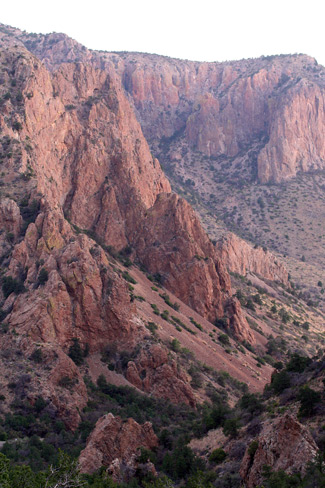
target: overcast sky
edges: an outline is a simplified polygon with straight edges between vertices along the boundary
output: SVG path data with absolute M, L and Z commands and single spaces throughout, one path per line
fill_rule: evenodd
M 239 59 L 273 54 L 304 53 L 315 57 L 319 63 L 325 65 L 324 21 L 325 3 L 321 0 L 272 0 L 198 0 L 194 2 L 179 0 L 106 0 L 79 1 L 73 0 L 47 2 L 43 0 L 17 0 L 12 2 L 4 1 L 1 6 L 0 22 L 31 32 L 64 32 L 89 48 L 111 51 L 137 51 L 155 53 L 180 58 L 204 61 L 218 61 Z

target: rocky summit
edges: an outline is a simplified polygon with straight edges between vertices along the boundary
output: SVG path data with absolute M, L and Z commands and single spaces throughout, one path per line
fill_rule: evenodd
M 302 289 L 294 263 L 303 243 L 286 252 L 270 238 L 262 242 L 259 225 L 265 238 L 274 196 L 282 184 L 295 185 L 298 179 L 316 175 L 320 186 L 325 158 L 324 69 L 305 55 L 267 57 L 223 63 L 196 63 L 147 54 L 90 51 L 64 34 L 31 34 L 0 24 L 0 369 L 0 480 L 6 488 L 21 486 L 157 487 L 324 486 L 324 345 L 323 284 L 319 275 L 315 286 L 316 251 L 301 259 L 302 269 L 310 281 Z M 265 222 L 254 222 L 254 197 Z M 276 231 L 290 241 L 292 235 L 284 223 Z M 295 205 L 305 216 L 307 209 L 298 199 Z M 247 220 L 237 214 L 240 207 Z

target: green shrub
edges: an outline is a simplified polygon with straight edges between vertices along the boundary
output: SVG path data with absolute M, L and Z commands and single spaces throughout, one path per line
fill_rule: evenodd
M 223 318 L 217 318 L 215 321 L 215 326 L 219 328 L 224 329 L 226 328 L 228 323 L 228 319 L 225 317 L 221 317 Z
M 42 350 L 39 348 L 38 348 L 34 350 L 30 357 L 30 359 L 37 363 L 41 363 L 43 361 L 43 357 Z
M 209 460 L 211 463 L 218 464 L 224 461 L 227 456 L 226 452 L 221 448 L 216 448 L 218 449 L 213 450 L 209 457 Z
M 38 276 L 38 284 L 42 286 L 43 285 L 48 281 L 48 272 L 45 268 L 41 268 L 41 269 Z
M 233 418 L 231 419 L 229 419 L 225 420 L 223 427 L 223 432 L 225 436 L 232 438 L 236 438 L 238 434 L 239 424 L 237 419 Z
M 83 364 L 84 360 L 84 352 L 81 347 L 78 338 L 74 338 L 72 339 L 73 343 L 70 347 L 68 353 L 69 357 L 75 362 L 75 364 L 79 366 Z
M 255 394 L 251 393 L 245 393 L 241 398 L 239 401 L 239 405 L 242 410 L 246 410 L 247 411 L 251 414 L 257 415 L 263 411 L 264 407 L 262 400 Z
M 218 337 L 219 342 L 224 345 L 230 346 L 230 342 L 229 337 L 227 334 L 220 334 Z
M 17 280 L 11 276 L 4 276 L 2 280 L 2 290 L 5 297 L 6 298 L 12 293 L 19 294 L 25 292 L 26 290 L 22 281 Z
M 164 310 L 160 315 L 164 320 L 169 321 L 169 312 L 168 310 Z
M 307 386 L 305 386 L 299 389 L 298 399 L 300 403 L 299 415 L 305 417 L 310 416 L 313 414 L 316 404 L 321 401 L 321 397 L 320 393 L 314 390 Z
M 171 349 L 175 352 L 179 352 L 181 349 L 181 345 L 179 341 L 175 338 L 170 342 L 170 345 Z
M 132 284 L 137 284 L 137 281 L 130 275 L 128 271 L 124 271 L 122 274 L 122 277 L 128 282 Z
M 256 452 L 258 448 L 258 444 L 259 445 L 257 440 L 255 440 L 251 442 L 248 448 L 248 454 L 250 457 L 251 461 L 253 460 Z
M 282 393 L 285 389 L 290 387 L 290 377 L 287 371 L 283 370 L 283 371 L 273 373 L 271 379 L 271 383 L 270 385 L 273 390 L 276 394 Z
M 294 353 L 291 357 L 286 367 L 286 370 L 290 372 L 294 372 L 301 373 L 311 364 L 312 360 L 309 357 L 303 356 L 298 355 L 300 354 Z

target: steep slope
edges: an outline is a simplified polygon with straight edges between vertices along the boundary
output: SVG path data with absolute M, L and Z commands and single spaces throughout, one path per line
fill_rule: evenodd
M 194 406 L 197 400 L 190 386 L 190 377 L 169 357 L 166 345 L 152 349 L 146 337 L 145 319 L 141 320 L 126 281 L 128 273 L 112 263 L 112 256 L 121 252 L 158 277 L 180 299 L 212 322 L 221 316 L 234 337 L 254 344 L 255 338 L 236 299 L 232 297 L 231 283 L 227 272 L 189 204 L 173 194 L 157 160 L 151 154 L 135 116 L 117 77 L 91 63 L 65 63 L 52 73 L 22 45 L 11 40 L 1 52 L 1 145 L 2 177 L 1 216 L 3 229 L 1 255 L 3 271 L 2 284 L 2 309 L 4 339 L 0 344 L 4 355 L 3 368 L 6 384 L 14 384 L 17 376 L 34 358 L 41 363 L 35 374 L 25 376 L 24 387 L 11 392 L 7 385 L 7 407 L 14 398 L 20 402 L 25 396 L 32 405 L 40 395 L 50 404 L 54 415 L 61 417 L 69 429 L 76 429 L 80 421 L 80 412 L 87 402 L 86 386 L 82 375 L 67 353 L 74 347 L 82 354 L 97 354 L 113 343 L 118 345 L 118 351 L 133 351 L 139 343 L 148 349 L 134 361 L 133 371 L 146 372 L 146 382 L 130 372 L 133 366 L 123 371 L 130 384 L 157 395 Z M 16 368 L 11 368 L 16 349 L 22 357 Z M 155 355 L 161 357 L 158 365 L 151 359 Z M 6 364 L 6 353 L 11 360 Z

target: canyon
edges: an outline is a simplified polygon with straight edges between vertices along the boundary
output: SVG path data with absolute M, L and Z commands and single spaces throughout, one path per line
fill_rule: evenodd
M 137 53 L 110 53 L 89 50 L 64 34 L 29 34 L 4 25 L 0 26 L 0 141 L 1 193 L 0 208 L 1 312 L 0 360 L 1 414 L 9 426 L 11 415 L 26 417 L 25 411 L 41 409 L 53 427 L 52 437 L 65 430 L 78 440 L 81 472 L 92 473 L 104 466 L 117 482 L 129 481 L 141 471 L 158 476 L 153 462 L 140 454 L 140 448 L 150 451 L 168 446 L 168 428 L 153 426 L 137 409 L 125 414 L 123 396 L 134 395 L 134 403 L 148 402 L 150 413 L 156 408 L 176 417 L 175 408 L 192 418 L 226 398 L 225 422 L 230 408 L 238 408 L 242 395 L 259 395 L 278 372 L 279 364 L 295 353 L 319 359 L 324 342 L 321 285 L 308 284 L 309 301 L 292 280 L 298 272 L 294 264 L 304 245 L 300 243 L 286 255 L 271 241 L 254 238 L 251 216 L 245 232 L 231 233 L 247 224 L 238 215 L 237 206 L 248 215 L 247 194 L 253 195 L 263 219 L 281 185 L 296 185 L 299 178 L 316 177 L 321 188 L 325 157 L 324 134 L 324 69 L 306 55 L 278 56 L 222 63 L 199 63 Z M 253 463 L 248 450 L 243 456 L 240 473 L 248 488 L 262 482 L 262 463 L 290 472 L 291 450 L 283 452 L 284 430 L 294 430 L 291 447 L 304 438 L 306 445 L 294 467 L 305 476 L 307 461 L 313 462 L 318 449 L 309 432 L 295 418 L 281 417 L 273 422 L 265 419 Z M 323 254 L 316 249 L 299 269 L 311 276 Z M 165 461 L 166 473 L 171 472 L 172 460 Z M 273 458 L 267 454 L 271 441 Z

